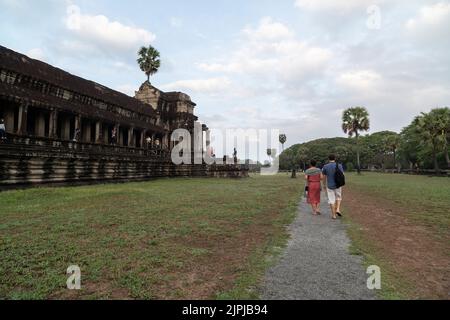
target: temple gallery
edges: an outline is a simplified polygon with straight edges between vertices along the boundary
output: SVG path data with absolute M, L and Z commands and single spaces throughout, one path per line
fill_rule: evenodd
M 230 164 L 224 165 L 191 164 L 175 165 L 170 158 L 171 151 L 178 143 L 169 138 L 176 129 L 184 129 L 193 135 L 198 118 L 194 112 L 196 105 L 187 94 L 180 92 L 164 92 L 155 87 L 148 81 L 144 82 L 132 97 L 29 57 L 4 47 L 0 46 L 0 114 L 7 136 L 0 143 L 0 187 L 23 186 L 38 184 L 60 184 L 139 180 L 158 177 L 187 176 L 224 177 L 246 177 L 249 171 L 243 166 Z M 201 128 L 208 146 L 209 128 L 204 124 Z

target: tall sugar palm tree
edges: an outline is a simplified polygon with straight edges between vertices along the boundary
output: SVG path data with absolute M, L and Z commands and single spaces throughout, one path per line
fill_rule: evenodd
M 447 140 L 449 128 L 448 108 L 432 109 L 429 113 L 422 113 L 420 116 L 416 117 L 413 123 L 416 131 L 421 137 L 423 139 L 423 143 L 427 143 L 432 146 L 433 161 L 436 174 L 440 174 L 440 170 L 438 160 L 438 155 L 442 150 L 447 154 L 446 159 L 448 164 L 448 140 Z
M 362 107 L 354 107 L 348 109 L 344 111 L 342 121 L 342 127 L 343 131 L 351 137 L 355 136 L 356 142 L 357 164 L 357 169 L 359 175 L 361 173 L 360 160 L 359 139 L 361 132 L 370 130 L 370 125 L 369 114 L 366 108 Z
M 397 151 L 399 147 L 400 143 L 400 135 L 396 134 L 391 134 L 384 139 L 384 143 L 386 147 L 388 150 L 393 152 L 393 158 L 394 168 L 397 169 L 398 169 L 397 164 Z
M 150 78 L 153 74 L 157 73 L 161 65 L 160 59 L 160 54 L 158 50 L 151 46 L 147 47 L 141 47 L 138 53 L 138 57 L 137 61 L 141 70 L 147 75 L 147 81 L 150 82 Z
M 450 108 L 446 107 L 442 108 L 439 108 L 431 110 L 430 115 L 433 117 L 437 132 L 440 131 L 439 139 L 439 143 L 442 148 L 443 153 L 444 151 L 444 156 L 447 163 L 447 168 L 450 169 L 450 160 L 448 147 L 450 139 Z
M 287 138 L 286 134 L 280 134 L 279 136 L 279 140 L 282 145 L 282 151 L 284 151 L 284 144 L 286 143 L 287 139 Z

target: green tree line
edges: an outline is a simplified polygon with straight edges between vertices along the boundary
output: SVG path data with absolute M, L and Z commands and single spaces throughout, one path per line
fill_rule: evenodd
M 366 109 L 362 107 L 355 107 L 345 111 L 343 115 L 342 128 L 344 132 L 348 134 L 350 138 L 327 138 L 294 145 L 282 152 L 279 159 L 281 170 L 304 170 L 312 158 L 322 164 L 326 163 L 329 154 L 334 153 L 345 166 L 347 170 L 368 169 L 394 170 L 398 171 L 406 169 L 411 170 L 433 170 L 438 174 L 443 169 L 450 169 L 450 163 L 448 146 L 450 139 L 450 111 L 448 107 L 434 109 L 427 113 L 421 113 L 406 127 L 399 133 L 391 131 L 383 131 L 365 135 L 361 133 L 370 129 L 369 115 Z

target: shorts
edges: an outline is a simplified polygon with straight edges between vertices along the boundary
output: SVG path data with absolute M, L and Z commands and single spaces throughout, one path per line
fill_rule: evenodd
M 342 188 L 336 189 L 331 189 L 327 188 L 328 203 L 333 206 L 336 202 L 337 201 L 342 201 Z

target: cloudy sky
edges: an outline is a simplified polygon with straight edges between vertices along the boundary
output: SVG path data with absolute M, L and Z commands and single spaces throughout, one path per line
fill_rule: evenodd
M 162 54 L 162 69 L 151 81 L 155 86 L 168 91 L 184 91 L 198 104 L 197 115 L 212 128 L 277 128 L 288 135 L 288 145 L 321 137 L 344 136 L 339 126 L 343 109 L 353 106 L 366 106 L 370 112 L 373 132 L 381 130 L 401 130 L 419 112 L 450 104 L 450 1 L 417 0 L 214 0 L 151 0 L 71 0 L 0 0 L 0 44 L 92 80 L 131 95 L 146 78 L 135 62 L 139 46 L 153 44 Z

